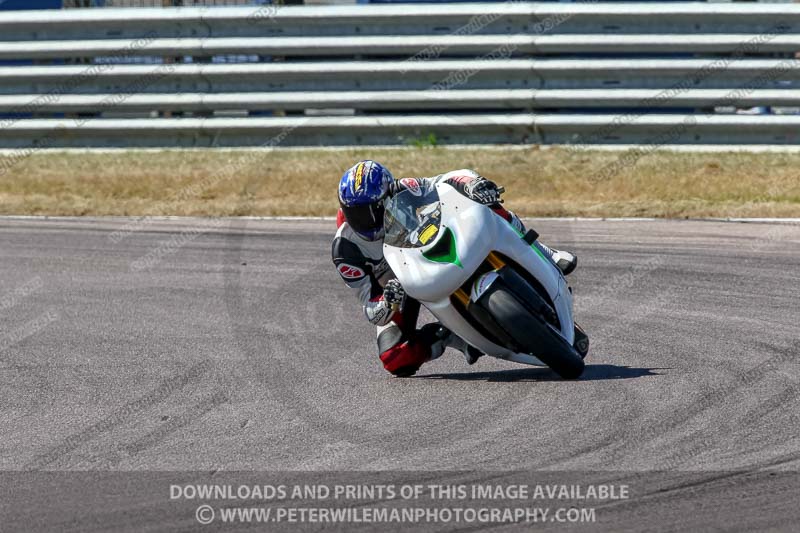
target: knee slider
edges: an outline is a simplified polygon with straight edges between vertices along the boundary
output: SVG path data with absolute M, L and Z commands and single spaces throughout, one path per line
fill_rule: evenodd
M 380 359 L 383 364 L 385 369 L 394 375 L 401 377 L 407 377 L 413 375 L 420 367 L 424 363 L 430 359 L 430 348 L 421 343 L 411 342 L 403 342 L 392 347 L 380 354 Z

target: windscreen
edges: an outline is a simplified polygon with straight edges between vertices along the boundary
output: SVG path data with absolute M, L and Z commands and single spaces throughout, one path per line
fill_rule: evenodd
M 404 191 L 386 200 L 384 220 L 386 235 L 384 242 L 388 245 L 403 248 L 416 248 L 425 246 L 433 242 L 439 231 L 441 220 L 441 212 L 438 194 L 434 187 L 428 192 L 422 195 L 415 195 L 409 190 Z

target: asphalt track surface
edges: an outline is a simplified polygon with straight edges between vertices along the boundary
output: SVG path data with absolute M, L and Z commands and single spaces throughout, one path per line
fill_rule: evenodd
M 374 471 L 420 472 L 471 471 L 474 479 L 490 479 L 499 471 L 558 471 L 577 480 L 647 479 L 650 472 L 693 473 L 691 482 L 680 481 L 681 474 L 619 507 L 608 507 L 598 529 L 700 530 L 726 523 L 734 529 L 793 530 L 798 518 L 800 450 L 800 226 L 689 221 L 529 221 L 546 243 L 578 252 L 581 264 L 570 280 L 576 294 L 576 316 L 592 339 L 586 374 L 579 381 L 561 381 L 551 371 L 484 358 L 470 368 L 455 351 L 423 367 L 414 379 L 395 379 L 384 372 L 375 354 L 375 335 L 330 263 L 331 221 L 63 219 L 5 219 L 0 222 L 0 422 L 0 470 L 161 471 L 165 472 Z M 3 515 L 12 524 L 38 511 L 42 528 L 92 530 L 84 523 L 60 521 L 53 510 L 32 509 L 31 492 L 3 497 Z M 138 511 L 156 525 L 171 515 L 159 497 L 148 515 L 148 497 L 142 495 Z M 132 530 L 136 521 L 122 512 L 94 516 Z M 170 528 L 193 529 L 193 522 L 172 520 Z

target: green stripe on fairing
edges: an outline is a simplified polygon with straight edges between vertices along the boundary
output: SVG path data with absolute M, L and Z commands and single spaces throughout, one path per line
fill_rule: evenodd
M 445 228 L 443 238 L 449 238 L 449 251 L 445 254 L 435 254 L 428 252 L 421 253 L 425 258 L 434 262 L 443 263 L 449 263 L 454 264 L 461 268 L 464 268 L 457 254 L 455 237 L 449 228 Z M 554 266 L 551 259 L 547 258 L 535 245 L 535 241 L 529 245 L 542 260 L 550 266 Z M 509 226 L 517 233 L 520 238 L 524 238 L 524 233 L 520 232 L 509 222 Z
M 542 260 L 552 265 L 552 260 L 548 258 L 533 244 L 531 244 L 531 248 L 537 253 Z
M 547 263 L 552 266 L 552 260 L 548 258 L 543 254 L 539 248 L 535 246 L 535 240 L 534 243 L 531 243 L 530 246 L 537 254 L 541 259 Z M 520 238 L 524 238 L 525 234 L 517 230 L 509 221 L 509 226 L 518 234 Z
M 449 249 L 447 253 L 439 254 L 431 253 L 430 251 L 421 253 L 425 258 L 434 262 L 443 263 L 451 263 L 463 269 L 463 266 L 457 254 L 455 237 L 449 228 L 444 228 L 444 235 L 440 238 L 445 239 L 449 239 Z

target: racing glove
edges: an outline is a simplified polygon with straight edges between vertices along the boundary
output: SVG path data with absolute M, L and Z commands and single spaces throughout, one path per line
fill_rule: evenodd
M 392 279 L 385 284 L 383 295 L 384 301 L 391 307 L 397 306 L 397 308 L 402 308 L 406 295 L 405 291 L 397 279 Z
M 502 189 L 493 182 L 482 177 L 478 177 L 465 185 L 464 190 L 465 195 L 472 200 L 485 205 L 491 205 L 501 203 L 503 201 L 500 197 Z

